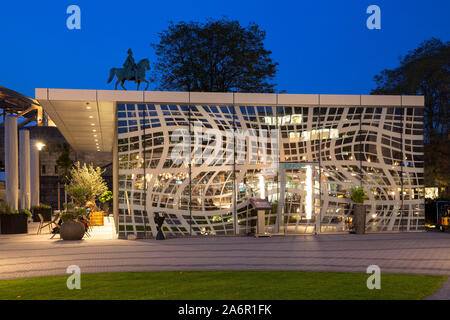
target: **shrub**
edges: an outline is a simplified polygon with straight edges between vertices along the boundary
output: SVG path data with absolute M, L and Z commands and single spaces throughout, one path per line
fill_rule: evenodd
M 77 186 L 67 186 L 66 189 L 67 194 L 75 201 L 76 205 L 80 206 L 85 204 L 88 198 L 88 191 L 85 187 L 80 185 L 75 185 Z
M 16 210 L 12 210 L 9 204 L 5 202 L 0 202 L 0 214 L 15 214 L 20 213 Z
M 64 203 L 64 205 L 63 205 L 66 210 L 70 210 L 69 211 L 74 209 L 75 208 L 75 204 L 71 202 L 67 202 L 69 203 Z
M 62 216 L 60 216 L 63 222 L 67 222 L 76 220 L 77 216 L 72 212 L 65 212 L 60 215 Z
M 16 210 L 12 210 L 9 204 L 5 202 L 0 202 L 0 214 L 16 214 L 23 213 L 27 215 L 29 217 L 33 216 L 32 215 L 30 211 L 26 209 Z
M 22 213 L 26 214 L 29 218 L 30 216 L 31 218 L 32 214 L 29 210 L 25 209 L 22 209 L 21 212 Z
M 109 201 L 113 198 L 112 192 L 108 190 L 108 191 L 103 192 L 99 197 L 100 198 L 98 198 L 100 202 L 104 204 L 105 203 Z
M 73 213 L 78 216 L 76 217 L 82 216 L 87 214 L 87 211 L 85 207 L 76 207 L 78 208 L 74 208 Z
M 86 208 L 82 207 L 74 207 L 73 210 L 65 212 L 61 214 L 61 218 L 63 222 L 75 221 L 76 220 L 81 216 L 85 215 L 87 213 Z
M 359 186 L 359 187 L 352 188 L 350 189 L 351 199 L 354 203 L 359 204 L 363 204 L 364 200 L 369 199 L 366 194 L 366 193 L 363 188 L 364 187 Z
M 48 209 L 52 209 L 50 208 L 52 207 L 45 204 L 41 203 L 37 206 L 32 206 L 31 209 L 33 210 Z

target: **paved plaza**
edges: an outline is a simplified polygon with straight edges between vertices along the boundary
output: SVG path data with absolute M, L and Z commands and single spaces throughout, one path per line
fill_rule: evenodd
M 164 241 L 148 240 L 120 240 L 90 239 L 79 241 L 63 241 L 56 237 L 50 241 L 50 234 L 4 235 L 0 235 L 0 279 L 42 276 L 49 275 L 63 275 L 69 265 L 78 265 L 83 273 L 131 271 L 176 270 L 297 270 L 365 272 L 369 265 L 378 265 L 383 273 L 402 273 L 440 275 L 450 275 L 450 233 L 423 232 L 418 233 L 367 234 L 363 235 L 344 234 L 336 235 L 274 236 L 270 238 L 236 237 L 186 238 L 169 239 Z

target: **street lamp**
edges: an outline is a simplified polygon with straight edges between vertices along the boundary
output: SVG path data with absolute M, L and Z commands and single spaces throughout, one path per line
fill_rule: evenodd
M 37 142 L 36 145 L 37 150 L 40 151 L 46 146 L 45 144 L 41 142 Z

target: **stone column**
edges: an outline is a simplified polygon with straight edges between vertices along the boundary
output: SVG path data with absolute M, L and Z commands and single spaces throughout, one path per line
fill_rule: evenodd
M 18 150 L 17 120 L 17 117 L 12 115 L 7 115 L 5 121 L 5 178 L 6 198 L 6 202 L 10 205 L 12 210 L 18 210 Z
M 31 168 L 30 177 L 31 199 L 31 206 L 39 206 L 39 197 L 40 183 L 39 178 L 40 174 L 39 159 L 39 151 L 36 145 L 38 141 L 33 139 L 30 143 L 30 170 Z
M 115 227 L 116 234 L 120 233 L 119 232 L 119 205 L 118 196 L 119 190 L 118 176 L 119 172 L 118 165 L 118 131 L 117 124 L 118 120 L 117 113 L 117 104 L 114 109 L 115 109 L 114 124 L 113 145 L 112 149 L 113 177 L 113 212 Z M 145 184 L 145 179 L 144 182 Z
M 19 173 L 20 183 L 20 188 L 19 205 L 20 209 L 30 209 L 31 205 L 30 177 L 30 133 L 28 129 L 24 129 L 19 131 L 19 148 L 20 162 L 19 167 L 20 175 Z

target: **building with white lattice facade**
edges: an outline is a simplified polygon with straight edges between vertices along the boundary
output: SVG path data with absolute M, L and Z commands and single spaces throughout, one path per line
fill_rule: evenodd
M 36 89 L 36 98 L 75 151 L 111 152 L 113 160 L 114 212 L 118 236 L 155 237 L 154 212 L 162 213 L 166 218 L 162 228 L 167 236 L 251 234 L 255 232 L 256 220 L 255 200 L 265 199 L 271 207 L 265 210 L 265 229 L 272 234 L 295 234 L 348 232 L 352 216 L 352 205 L 348 197 L 348 189 L 361 185 L 368 195 L 366 225 L 367 232 L 400 231 L 419 231 L 424 229 L 424 201 L 423 96 L 413 96 L 218 93 Z

